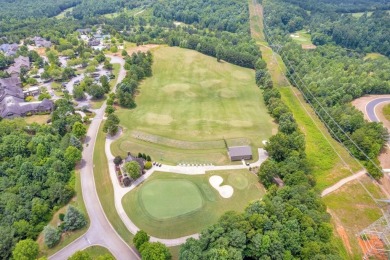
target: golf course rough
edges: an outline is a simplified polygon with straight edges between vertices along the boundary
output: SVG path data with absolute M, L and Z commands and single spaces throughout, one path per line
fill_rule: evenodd
M 155 180 L 145 184 L 140 191 L 140 199 L 144 208 L 149 215 L 155 219 L 163 220 L 189 214 L 202 208 L 203 204 L 202 196 L 197 186 L 190 181 L 184 180 Z

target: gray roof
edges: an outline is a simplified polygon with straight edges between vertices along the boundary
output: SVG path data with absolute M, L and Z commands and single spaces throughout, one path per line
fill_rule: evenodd
M 41 37 L 37 36 L 36 35 L 33 39 L 33 42 L 34 40 L 36 46 L 39 47 L 51 47 L 51 42 Z
M 250 146 L 231 146 L 233 147 L 229 147 L 228 149 L 230 157 L 241 156 L 248 156 L 248 155 L 252 156 L 252 151 Z
M 15 63 L 9 67 L 6 71 L 10 74 L 16 73 L 20 74 L 22 66 L 28 69 L 30 68 L 30 62 L 29 57 L 20 56 L 14 59 L 14 61 Z
M 24 102 L 24 95 L 23 91 L 20 86 L 21 86 L 20 79 L 11 77 L 11 78 L 0 79 L 0 116 L 3 118 L 10 118 L 19 116 L 23 116 L 30 112 L 32 113 L 39 112 L 49 111 L 53 110 L 54 105 L 52 101 L 45 99 L 40 102 Z
M 17 50 L 18 50 L 19 46 L 15 43 L 11 44 L 4 44 L 0 45 L 0 51 L 5 52 L 3 53 L 7 56 L 10 56 L 15 55 Z

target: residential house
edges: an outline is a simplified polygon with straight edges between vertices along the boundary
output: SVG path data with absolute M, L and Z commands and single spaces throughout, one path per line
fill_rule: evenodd
M 11 77 L 7 78 L 0 79 L 0 116 L 3 118 L 11 118 L 24 116 L 32 114 L 41 113 L 50 113 L 53 109 L 54 105 L 52 101 L 45 99 L 43 101 L 35 102 L 24 102 L 24 95 L 23 91 L 21 87 L 21 80 L 17 77 Z
M 88 46 L 99 46 L 101 43 L 101 41 L 97 39 L 93 38 L 88 41 Z
M 31 69 L 30 68 L 30 64 L 29 57 L 20 56 L 14 59 L 14 64 L 9 67 L 6 71 L 13 77 L 19 77 L 22 68 L 24 68 L 27 70 Z
M 5 56 L 12 56 L 16 55 L 16 53 L 19 47 L 18 44 L 14 43 L 12 44 L 8 44 L 8 43 L 6 44 L 1 44 L 0 47 L 0 51 L 2 51 L 3 52 Z
M 51 42 L 41 37 L 37 36 L 36 36 L 32 39 L 34 42 L 36 47 L 39 47 L 50 48 L 52 44 Z

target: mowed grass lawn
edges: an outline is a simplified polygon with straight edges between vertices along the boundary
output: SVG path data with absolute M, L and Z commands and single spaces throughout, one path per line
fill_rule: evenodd
M 104 247 L 100 246 L 92 246 L 82 250 L 88 253 L 92 259 L 93 260 L 97 259 L 99 256 L 108 255 L 114 258 L 114 257 L 108 249 Z
M 124 109 L 119 109 L 117 113 L 125 130 L 123 136 L 113 144 L 112 150 L 115 155 L 125 155 L 128 151 L 136 153 L 143 152 L 150 154 L 156 160 L 162 159 L 167 163 L 177 163 L 187 161 L 207 162 L 219 164 L 228 163 L 227 155 L 223 139 L 229 143 L 234 143 L 238 139 L 252 146 L 255 155 L 258 147 L 262 147 L 262 141 L 270 137 L 275 126 L 264 105 L 261 91 L 255 84 L 253 70 L 243 68 L 224 62 L 218 62 L 215 58 L 204 55 L 192 50 L 162 46 L 153 50 L 154 61 L 153 68 L 153 76 L 144 80 L 139 88 L 139 94 L 136 98 L 137 108 L 132 110 Z M 150 141 L 139 138 L 144 133 L 153 137 Z M 206 146 L 210 142 L 220 142 L 215 146 Z M 159 139 L 170 140 L 169 142 L 160 142 Z M 182 141 L 191 143 L 188 147 Z M 176 140 L 179 145 L 172 145 Z M 194 147 L 194 142 L 199 144 Z
M 230 210 L 243 211 L 250 201 L 259 199 L 265 194 L 265 190 L 258 181 L 257 176 L 246 170 L 236 170 L 234 171 L 221 171 L 209 172 L 204 175 L 185 175 L 170 173 L 156 172 L 142 184 L 124 196 L 122 203 L 126 212 L 130 218 L 140 229 L 144 230 L 149 234 L 161 238 L 175 238 L 188 235 L 199 232 L 208 226 L 214 224 L 223 213 Z M 231 185 L 234 190 L 232 197 L 226 199 L 221 197 L 216 189 L 209 184 L 209 178 L 213 175 L 219 175 L 225 180 L 221 185 Z

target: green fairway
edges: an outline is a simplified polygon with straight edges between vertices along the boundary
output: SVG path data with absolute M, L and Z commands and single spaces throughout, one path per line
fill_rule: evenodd
M 230 210 L 243 211 L 249 202 L 260 198 L 264 195 L 265 191 L 258 181 L 257 176 L 246 170 L 237 170 L 233 171 L 219 171 L 209 172 L 204 175 L 185 175 L 172 173 L 154 172 L 144 183 L 125 195 L 122 201 L 125 211 L 130 218 L 140 229 L 144 230 L 149 234 L 161 238 L 175 238 L 199 232 L 208 226 L 214 224 L 223 213 Z M 220 175 L 225 181 L 220 185 L 231 185 L 234 190 L 233 196 L 227 199 L 221 197 L 216 189 L 209 184 L 209 178 L 213 175 Z
M 192 212 L 201 208 L 203 203 L 202 197 L 200 192 L 196 185 L 189 181 L 183 180 L 154 180 L 144 185 L 141 190 L 140 202 L 144 207 L 145 209 L 150 215 L 158 220 L 166 219 L 183 215 Z
M 247 144 L 252 146 L 255 159 L 257 161 L 257 148 L 262 146 L 262 140 L 268 139 L 271 135 L 274 124 L 265 107 L 260 89 L 255 84 L 253 70 L 243 68 L 224 62 L 218 62 L 215 58 L 204 55 L 192 50 L 162 46 L 153 50 L 154 60 L 152 77 L 144 80 L 139 89 L 139 94 L 136 98 L 137 108 L 132 110 L 124 109 L 119 109 L 117 113 L 125 130 L 123 136 L 113 144 L 112 150 L 115 155 L 125 155 L 129 151 L 133 153 L 144 152 L 150 154 L 154 159 L 174 164 L 182 162 L 225 164 L 229 162 L 224 141 L 229 145 L 240 145 Z

